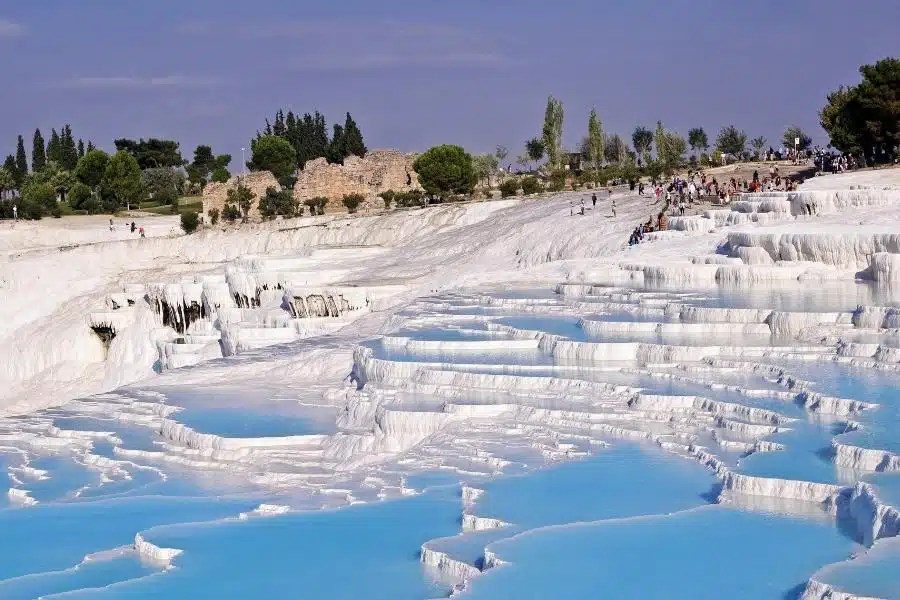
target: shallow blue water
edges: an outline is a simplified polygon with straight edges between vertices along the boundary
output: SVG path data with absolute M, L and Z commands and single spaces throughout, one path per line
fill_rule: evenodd
M 67 569 L 79 563 L 85 555 L 132 544 L 136 534 L 156 525 L 184 522 L 213 520 L 233 516 L 259 505 L 248 499 L 229 500 L 205 497 L 185 498 L 145 497 L 84 502 L 53 504 L 42 504 L 26 509 L 8 509 L 0 511 L 0 556 L 5 557 L 0 563 L 0 580 L 31 574 Z M 0 597 L 5 597 L 0 587 Z
M 151 532 L 147 538 L 161 546 L 184 548 L 185 554 L 177 560 L 180 568 L 163 576 L 114 587 L 104 591 L 75 594 L 71 598 L 165 598 L 169 600 L 205 598 L 239 599 L 260 598 L 271 600 L 305 597 L 337 600 L 367 598 L 401 600 L 437 597 L 446 593 L 448 587 L 435 585 L 426 578 L 418 556 L 419 546 L 429 539 L 453 534 L 458 530 L 459 500 L 454 490 L 443 490 L 412 498 L 332 511 L 322 511 L 210 525 L 163 528 Z
M 900 565 L 900 539 L 892 538 L 879 541 L 874 547 L 854 560 L 843 562 L 825 569 L 823 573 L 816 575 L 816 579 L 833 586 L 837 589 L 864 597 L 870 597 L 888 600 L 900 600 L 900 577 L 898 577 L 898 565 Z
M 599 597 L 617 599 L 726 598 L 733 600 L 781 600 L 804 583 L 817 566 L 845 558 L 857 546 L 830 524 L 740 511 L 722 506 L 708 506 L 696 510 L 669 515 L 546 529 L 494 544 L 491 548 L 501 559 L 513 563 L 488 572 L 486 576 L 474 580 L 469 598 L 514 599 L 578 598 Z
M 276 402 L 263 408 L 210 408 L 206 409 L 190 408 L 175 414 L 171 418 L 200 432 L 235 438 L 246 437 L 272 437 L 330 433 L 334 432 L 334 409 L 308 409 L 304 410 L 300 407 L 290 407 L 286 403 Z
M 658 449 L 616 441 L 612 447 L 597 450 L 597 456 L 556 465 L 524 476 L 501 478 L 484 485 L 485 493 L 471 511 L 479 516 L 493 517 L 530 528 L 554 524 L 595 520 L 682 510 L 709 502 L 710 494 L 717 482 L 711 473 L 698 464 L 665 453 Z

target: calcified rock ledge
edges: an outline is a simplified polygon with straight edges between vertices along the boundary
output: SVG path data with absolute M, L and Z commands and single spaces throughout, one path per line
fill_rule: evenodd
M 517 524 L 480 513 L 477 480 L 604 451 L 609 444 L 640 443 L 702 464 L 721 480 L 717 501 L 743 509 L 826 515 L 849 522 L 864 545 L 899 534 L 899 513 L 863 481 L 807 482 L 754 475 L 739 464 L 748 455 L 791 452 L 790 432 L 805 426 L 836 425 L 828 459 L 837 467 L 869 473 L 899 469 L 896 454 L 842 435 L 867 429 L 884 408 L 866 398 L 839 397 L 818 390 L 815 374 L 794 372 L 803 366 L 900 371 L 900 314 L 887 296 L 840 288 L 833 306 L 787 308 L 763 293 L 786 290 L 798 295 L 857 279 L 889 284 L 899 280 L 897 236 L 875 221 L 858 225 L 856 219 L 883 219 L 900 201 L 897 190 L 858 189 L 743 198 L 727 208 L 681 219 L 637 248 L 620 251 L 619 224 L 560 219 L 566 201 L 458 206 L 276 231 L 263 228 L 225 238 L 211 231 L 185 243 L 180 237 L 132 249 L 140 259 L 183 254 L 139 283 L 122 283 L 105 290 L 103 302 L 76 302 L 76 325 L 32 331 L 32 352 L 11 354 L 0 365 L 4 381 L 77 381 L 89 364 L 93 380 L 118 391 L 71 402 L 60 410 L 72 417 L 104 421 L 93 431 L 69 431 L 41 412 L 16 423 L 0 420 L 0 442 L 17 450 L 8 498 L 28 504 L 28 478 L 41 476 L 28 462 L 52 452 L 72 453 L 76 464 L 102 473 L 96 489 L 129 482 L 138 470 L 162 480 L 172 466 L 234 478 L 276 492 L 289 489 L 303 508 L 336 507 L 415 494 L 406 477 L 436 470 L 462 480 L 460 534 L 515 531 Z M 300 406 L 333 407 L 337 432 L 276 436 L 255 432 L 233 438 L 186 425 L 166 394 L 146 385 L 118 388 L 156 373 L 163 387 L 200 390 L 222 383 L 289 385 L 289 398 Z M 461 583 L 505 562 L 488 547 L 473 565 L 424 544 L 420 559 Z M 137 536 L 133 547 L 141 556 L 170 565 L 180 550 L 159 548 Z M 290 509 L 273 501 L 238 515 L 239 520 L 280 514 Z M 526 273 L 533 290 L 498 291 L 497 281 Z M 719 293 L 737 290 L 755 301 L 732 307 Z M 116 331 L 107 350 L 91 331 L 93 326 Z M 815 201 L 821 222 L 802 216 L 805 203 Z M 80 261 L 105 253 L 100 247 L 76 252 Z M 489 281 L 489 291 L 447 291 Z M 634 201 L 629 218 L 644 214 L 647 203 Z M 153 437 L 132 446 L 135 428 Z M 110 457 L 96 454 L 100 444 L 112 446 Z M 41 405 L 31 403 L 8 414 L 26 413 Z M 862 206 L 866 215 L 841 216 Z

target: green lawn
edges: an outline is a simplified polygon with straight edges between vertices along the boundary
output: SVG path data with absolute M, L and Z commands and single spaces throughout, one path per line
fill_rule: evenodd
M 185 196 L 178 199 L 177 214 L 185 212 L 192 211 L 200 213 L 202 210 L 202 196 Z M 155 214 L 164 215 L 176 214 L 171 205 L 162 205 L 147 203 L 141 204 L 141 210 Z

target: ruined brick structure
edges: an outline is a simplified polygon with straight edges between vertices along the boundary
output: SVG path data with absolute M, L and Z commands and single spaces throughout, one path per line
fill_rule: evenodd
M 298 172 L 298 178 L 293 190 L 294 198 L 300 202 L 311 198 L 323 196 L 330 199 L 325 211 L 334 212 L 342 212 L 346 210 L 341 202 L 344 195 L 356 193 L 365 196 L 369 201 L 365 204 L 373 206 L 379 205 L 374 200 L 377 195 L 388 190 L 398 191 L 421 190 L 417 175 L 413 169 L 415 155 L 407 154 L 394 150 L 377 150 L 369 152 L 364 158 L 352 156 L 346 158 L 343 165 L 327 163 L 325 159 L 321 158 L 308 162 L 303 170 Z
M 203 217 L 208 220 L 208 211 L 212 208 L 217 208 L 221 214 L 224 208 L 228 191 L 241 182 L 253 192 L 255 199 L 249 215 L 250 219 L 254 221 L 260 220 L 260 215 L 258 209 L 258 201 L 265 193 L 268 187 L 274 187 L 280 191 L 281 188 L 273 174 L 267 171 L 250 172 L 243 176 L 233 176 L 225 183 L 208 183 L 203 190 Z

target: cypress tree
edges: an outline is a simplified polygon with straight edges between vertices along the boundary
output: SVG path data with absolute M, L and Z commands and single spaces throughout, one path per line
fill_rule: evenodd
M 18 178 L 18 183 L 21 184 L 28 172 L 28 165 L 27 158 L 24 146 L 24 140 L 22 135 L 19 135 L 17 140 L 16 163 L 16 174 Z
M 317 110 L 313 118 L 314 122 L 314 127 L 312 132 L 311 149 L 313 158 L 326 157 L 329 144 L 329 140 L 325 118 Z
M 345 156 L 347 155 L 346 150 L 346 145 L 345 132 L 342 126 L 338 124 L 334 124 L 333 129 L 333 136 L 328 146 L 326 159 L 331 163 L 342 163 Z
M 302 169 L 307 161 L 313 160 L 316 157 L 313 152 L 313 145 L 312 141 L 315 124 L 312 116 L 308 113 L 305 113 L 302 120 L 298 125 L 299 148 L 298 151 L 298 166 Z
M 79 157 L 76 145 L 70 125 L 66 124 L 63 129 L 63 133 L 61 137 L 60 162 L 63 169 L 71 171 L 75 169 Z
M 32 160 L 32 172 L 38 172 L 46 165 L 46 156 L 45 152 L 44 139 L 39 129 L 36 129 L 33 137 Z
M 78 158 L 82 158 L 85 154 L 85 146 L 83 140 L 79 138 L 77 146 L 77 150 Z
M 344 148 L 345 155 L 352 155 L 364 157 L 367 151 L 361 132 L 357 125 L 348 111 L 343 130 Z
M 46 160 L 54 162 L 61 166 L 62 162 L 62 155 L 61 138 L 55 129 L 53 127 L 50 138 L 47 144 L 46 156 Z
M 89 140 L 86 147 L 85 154 L 95 150 L 96 148 L 92 141 Z
M 284 116 L 283 112 L 280 108 L 276 113 L 275 117 L 275 121 L 272 130 L 273 134 L 277 136 L 282 138 L 286 137 L 286 128 L 284 120 Z

